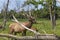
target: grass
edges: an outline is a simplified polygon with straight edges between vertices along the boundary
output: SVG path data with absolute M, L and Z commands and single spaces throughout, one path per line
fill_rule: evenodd
M 46 19 L 37 19 L 38 24 L 33 24 L 33 27 L 37 28 L 38 30 L 41 34 L 46 34 L 42 31 L 45 30 L 47 34 L 53 34 L 53 30 L 51 25 L 51 21 Z M 57 21 L 56 19 L 56 25 L 57 23 L 54 33 L 55 34 L 59 36 L 60 36 L 60 31 L 59 33 L 60 29 L 60 19 L 58 19 Z M 0 33 L 3 33 L 8 34 L 9 32 L 9 24 L 13 23 L 11 22 L 13 21 L 8 21 L 6 27 L 6 29 L 4 31 L 0 30 Z M 27 36 L 33 35 L 32 36 L 35 34 L 29 31 L 27 31 Z M 17 36 L 22 36 L 21 33 L 18 33 Z M 27 20 L 22 19 L 24 20 L 20 19 L 22 20 L 18 20 L 22 22 Z M 2 39 L 4 38 L 0 38 L 2 40 L 8 39 L 6 38 Z M 1 25 L 2 21 L 2 19 L 0 22 Z

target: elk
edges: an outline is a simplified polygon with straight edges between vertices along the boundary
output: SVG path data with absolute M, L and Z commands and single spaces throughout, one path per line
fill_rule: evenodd
M 15 22 L 11 23 L 9 26 L 10 30 L 10 34 L 13 34 L 13 32 L 15 36 L 16 34 L 22 32 L 22 35 L 25 36 L 26 36 L 26 32 L 27 30 L 25 28 L 21 27 L 22 26 L 18 24 L 20 23 Z M 38 30 L 32 27 L 32 26 L 35 22 L 36 24 L 36 21 L 34 17 L 27 15 L 28 19 L 28 21 L 26 22 L 21 23 L 22 24 L 28 28 L 32 29 L 33 30 Z

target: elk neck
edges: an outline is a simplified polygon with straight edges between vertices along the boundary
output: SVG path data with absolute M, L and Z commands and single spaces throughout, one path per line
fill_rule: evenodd
M 33 24 L 33 22 L 29 21 L 29 26 L 27 27 L 31 28 Z

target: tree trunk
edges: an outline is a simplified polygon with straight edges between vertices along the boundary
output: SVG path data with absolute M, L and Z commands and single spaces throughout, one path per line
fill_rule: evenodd
M 9 2 L 9 0 L 8 0 L 4 11 L 5 12 L 3 16 L 4 16 L 4 26 L 3 24 L 4 30 L 6 25 L 7 19 L 7 13 Z
M 56 24 L 55 13 L 55 6 L 53 6 L 57 4 L 54 3 L 54 0 L 52 1 L 52 5 L 49 7 L 50 15 L 51 20 L 52 24 L 52 29 L 55 29 Z

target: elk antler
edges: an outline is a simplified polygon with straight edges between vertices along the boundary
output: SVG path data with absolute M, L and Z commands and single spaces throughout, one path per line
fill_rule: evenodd
M 16 22 L 23 27 L 28 30 L 33 32 L 34 33 L 39 35 L 40 33 L 28 28 L 22 24 L 16 19 L 14 15 L 12 15 L 14 19 L 15 23 Z

